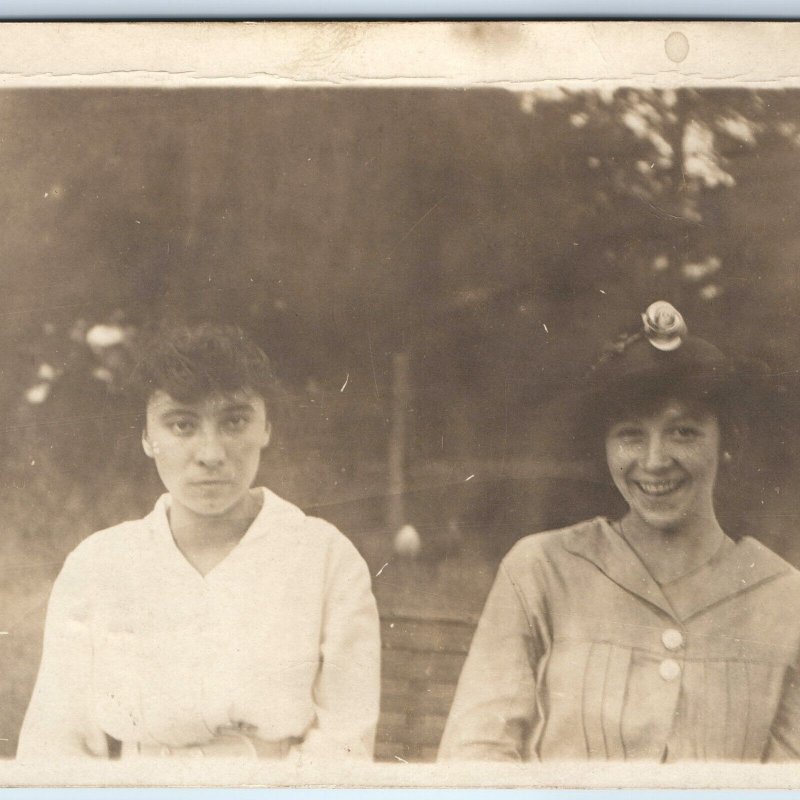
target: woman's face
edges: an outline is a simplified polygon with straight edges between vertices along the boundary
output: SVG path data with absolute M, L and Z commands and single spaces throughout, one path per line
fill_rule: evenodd
M 678 530 L 688 519 L 700 517 L 713 518 L 713 492 L 719 464 L 720 432 L 718 419 L 713 413 L 692 411 L 682 402 L 670 399 L 657 412 L 642 416 L 633 415 L 619 420 L 611 426 L 606 436 L 606 456 L 609 469 L 615 484 L 633 513 L 649 526 L 662 531 Z
M 157 391 L 148 402 L 143 444 L 146 455 L 154 459 L 161 480 L 176 502 L 197 515 L 220 517 L 233 513 L 245 499 L 254 480 L 260 461 L 261 451 L 269 443 L 270 431 L 263 398 L 247 391 L 211 397 L 192 403 L 179 402 L 163 391 Z

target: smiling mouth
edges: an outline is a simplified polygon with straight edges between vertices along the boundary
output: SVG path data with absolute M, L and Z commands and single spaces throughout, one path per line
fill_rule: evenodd
M 683 479 L 671 479 L 673 480 L 650 481 L 634 481 L 641 491 L 648 496 L 659 497 L 671 494 L 675 492 L 683 486 L 685 482 Z

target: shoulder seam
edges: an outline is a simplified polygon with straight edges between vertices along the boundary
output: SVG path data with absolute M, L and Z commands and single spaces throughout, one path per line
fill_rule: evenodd
M 522 608 L 530 632 L 533 634 L 534 629 L 532 620 L 532 616 L 519 587 L 511 572 L 504 561 L 500 565 L 500 569 L 505 575 L 513 589 L 521 608 Z

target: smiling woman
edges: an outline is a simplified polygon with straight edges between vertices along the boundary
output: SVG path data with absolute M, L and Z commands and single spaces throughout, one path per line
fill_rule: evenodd
M 54 586 L 48 610 L 42 664 L 19 740 L 18 759 L 175 755 L 282 758 L 294 753 L 324 758 L 371 757 L 379 702 L 379 637 L 377 611 L 365 562 L 342 533 L 263 488 L 251 488 L 272 432 L 271 407 L 275 384 L 266 355 L 235 328 L 204 325 L 162 333 L 144 347 L 134 381 L 145 411 L 142 443 L 167 490 L 149 516 L 91 535 L 68 558 Z
M 737 406 L 748 378 L 714 345 L 689 335 L 683 318 L 670 304 L 654 303 L 643 316 L 643 327 L 610 345 L 591 372 L 580 412 L 580 429 L 604 456 L 612 479 L 629 509 L 616 521 L 599 517 L 563 530 L 529 536 L 518 542 L 502 563 L 470 649 L 440 749 L 441 758 L 539 760 L 580 759 L 721 760 L 784 760 L 800 758 L 800 573 L 750 536 L 733 541 L 719 525 L 714 506 L 714 491 L 721 464 L 727 464 L 736 445 Z
M 649 543 L 660 539 L 654 532 L 682 541 L 681 548 L 668 547 L 648 565 L 655 577 L 672 572 L 683 573 L 696 561 L 701 562 L 716 549 L 725 536 L 714 514 L 714 493 L 720 456 L 720 425 L 715 413 L 709 406 L 668 398 L 650 411 L 633 408 L 617 422 L 611 423 L 606 436 L 606 459 L 613 482 L 631 511 L 619 524 L 622 536 L 640 538 L 639 553 L 650 552 Z M 622 532 L 627 520 L 627 533 Z

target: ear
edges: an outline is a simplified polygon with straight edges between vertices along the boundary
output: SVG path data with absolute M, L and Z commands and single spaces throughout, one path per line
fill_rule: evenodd
M 263 449 L 267 447 L 271 439 L 272 425 L 268 420 L 265 424 L 265 429 L 263 435 L 261 447 Z
M 146 455 L 150 458 L 154 458 L 155 453 L 153 445 L 149 438 L 146 428 L 142 432 L 142 436 L 141 440 L 143 449 Z

